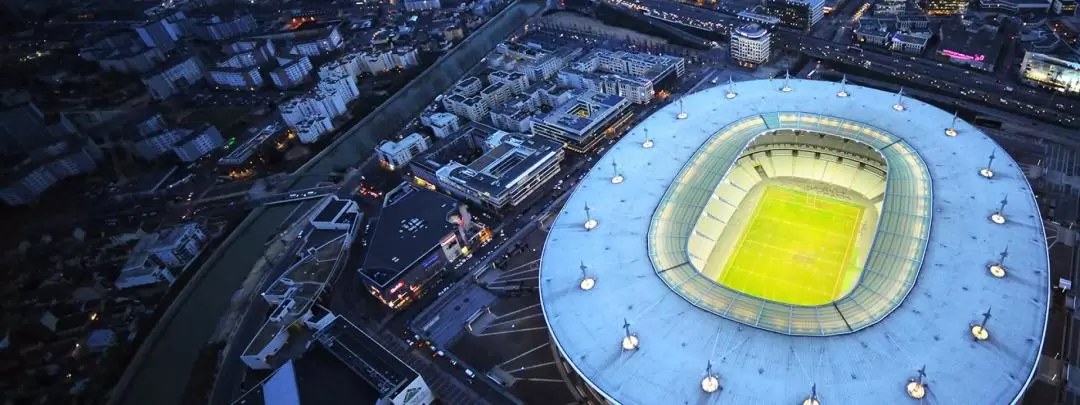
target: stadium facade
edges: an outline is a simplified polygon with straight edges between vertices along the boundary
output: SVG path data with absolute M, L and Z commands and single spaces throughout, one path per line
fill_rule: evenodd
M 1040 213 L 1023 171 L 991 138 L 949 113 L 899 94 L 835 83 L 799 80 L 765 80 L 723 85 L 695 93 L 654 113 L 613 146 L 578 186 L 551 227 L 541 260 L 541 303 L 561 365 L 582 394 L 604 403 L 633 404 L 692 403 L 801 403 L 811 397 L 823 404 L 900 403 L 923 397 L 943 403 L 1016 403 L 1032 380 L 1045 333 L 1049 299 L 1048 256 Z M 774 218 L 760 220 L 770 187 L 835 203 L 803 202 L 792 206 L 796 215 L 833 206 L 852 219 L 819 221 L 824 227 L 799 236 L 805 217 L 788 226 Z M 821 280 L 788 278 L 821 272 L 836 264 L 834 289 L 808 300 L 791 299 L 782 292 L 809 289 Z M 784 240 L 805 236 L 814 243 L 786 248 L 814 252 L 805 258 L 785 250 Z M 727 278 L 741 267 L 769 272 L 745 272 L 740 281 Z M 838 256 L 816 245 L 836 242 Z M 829 234 L 838 221 L 851 231 Z M 746 260 L 740 259 L 754 245 L 764 245 Z

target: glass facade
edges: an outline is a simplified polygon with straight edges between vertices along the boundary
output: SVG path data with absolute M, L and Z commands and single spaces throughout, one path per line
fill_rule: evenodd
M 652 219 L 649 231 L 649 254 L 658 275 L 669 287 L 696 306 L 740 323 L 784 334 L 822 336 L 850 333 L 878 322 L 899 305 L 913 286 L 918 274 L 929 233 L 931 210 L 931 184 L 927 168 L 915 151 L 903 140 L 865 124 L 813 114 L 790 112 L 773 112 L 739 120 L 721 129 L 696 152 L 667 191 Z M 695 226 L 715 187 L 725 176 L 747 145 L 760 134 L 781 129 L 801 130 L 828 134 L 857 141 L 875 148 L 885 157 L 888 169 L 885 196 L 876 234 L 860 280 L 849 294 L 832 303 L 819 306 L 799 306 L 779 303 L 747 295 L 721 285 L 698 272 L 691 262 L 687 246 Z

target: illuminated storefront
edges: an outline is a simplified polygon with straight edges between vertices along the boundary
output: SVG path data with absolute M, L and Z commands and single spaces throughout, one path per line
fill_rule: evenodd
M 1035 86 L 1047 88 L 1056 91 L 1073 95 L 1080 94 L 1080 62 L 1067 60 L 1039 53 L 1027 52 L 1024 57 L 1020 71 L 1022 80 L 1026 83 Z

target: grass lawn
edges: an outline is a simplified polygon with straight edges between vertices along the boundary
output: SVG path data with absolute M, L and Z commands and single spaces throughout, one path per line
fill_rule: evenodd
M 849 202 L 776 185 L 769 185 L 753 212 L 749 225 L 741 236 L 731 257 L 727 262 L 717 281 L 729 287 L 757 297 L 795 305 L 821 305 L 836 300 L 856 282 L 861 271 L 861 265 L 856 261 L 855 243 L 864 210 L 861 206 Z

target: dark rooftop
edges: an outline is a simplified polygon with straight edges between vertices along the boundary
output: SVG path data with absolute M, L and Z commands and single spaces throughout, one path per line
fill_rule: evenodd
M 440 193 L 407 187 L 386 195 L 384 204 L 374 230 L 371 234 L 371 239 L 361 271 L 363 275 L 376 284 L 384 286 L 438 245 L 442 238 L 456 229 L 456 225 L 448 222 L 448 214 L 456 209 L 458 202 L 452 198 Z
M 317 215 L 315 216 L 314 221 L 319 222 L 328 222 L 332 221 L 337 217 L 339 213 L 346 205 L 348 201 L 346 200 L 339 200 L 331 199 Z
M 323 347 L 340 360 L 350 369 L 376 389 L 381 396 L 385 397 L 392 396 L 403 389 L 419 375 L 401 360 L 342 317 L 338 316 L 334 321 L 323 330 L 318 338 Z

